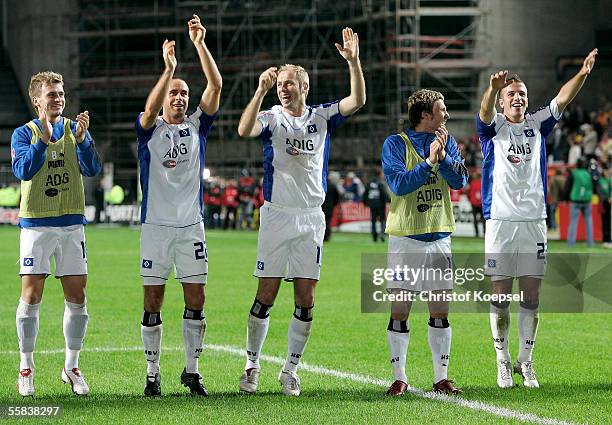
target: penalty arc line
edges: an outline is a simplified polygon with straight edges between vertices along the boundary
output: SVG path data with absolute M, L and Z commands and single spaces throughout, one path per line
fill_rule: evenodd
M 563 421 L 551 418 L 542 417 L 534 414 L 521 412 L 506 408 L 493 405 L 478 401 L 426 391 L 409 386 L 407 391 L 418 397 L 454 404 L 471 410 L 482 411 L 499 417 L 544 425 L 576 425 L 576 423 Z M 392 383 L 388 380 L 373 378 L 369 376 L 327 368 L 302 362 L 299 366 L 301 370 L 319 375 L 323 375 L 355 382 L 383 387 L 387 387 Z M 208 350 L 235 355 L 240 357 L 244 357 L 244 350 L 235 346 L 211 344 L 205 344 L 204 348 Z M 137 352 L 142 351 L 143 347 L 117 347 L 83 348 L 83 352 L 106 352 L 110 353 L 125 352 Z M 278 365 L 284 365 L 285 359 L 277 356 L 261 355 L 261 360 Z M 39 350 L 35 354 L 64 354 L 64 349 Z M 0 356 L 11 355 L 18 355 L 19 351 L 11 350 L 0 351 Z M 183 351 L 184 347 L 162 347 L 162 351 Z

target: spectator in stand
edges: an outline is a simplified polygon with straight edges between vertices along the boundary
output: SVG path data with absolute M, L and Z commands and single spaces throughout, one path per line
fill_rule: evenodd
M 579 134 L 570 134 L 569 138 L 572 144 L 569 150 L 568 159 L 567 163 L 569 166 L 573 166 L 577 164 L 578 160 L 582 157 L 582 140 L 583 136 Z
M 559 203 L 564 199 L 564 195 L 565 179 L 563 175 L 563 171 L 560 169 L 556 169 L 555 173 L 549 181 L 549 194 L 550 198 L 548 219 L 549 223 L 549 228 L 553 230 L 557 229 L 556 216 L 556 210 Z
M 569 248 L 575 246 L 579 216 L 581 212 L 586 223 L 587 239 L 587 243 L 589 247 L 594 247 L 593 233 L 592 210 L 592 200 L 594 184 L 592 176 L 588 169 L 588 161 L 582 156 L 577 162 L 576 168 L 572 170 L 566 182 L 566 192 L 571 203 L 570 218 L 570 223 L 568 239 Z
M 475 236 L 479 238 L 479 228 L 478 224 L 482 222 L 483 234 L 486 230 L 482 207 L 481 188 L 481 173 L 477 171 L 472 173 L 469 183 L 468 190 L 468 198 L 472 208 L 473 222 L 474 224 Z
M 597 192 L 600 200 L 601 208 L 602 229 L 603 239 L 603 246 L 606 248 L 612 248 L 611 237 L 612 220 L 611 217 L 611 194 L 612 190 L 611 183 L 611 169 L 606 167 L 598 181 L 597 188 Z
M 563 157 L 563 152 L 565 148 L 565 141 L 566 137 L 565 130 L 563 125 L 563 121 L 560 121 L 555 127 L 551 133 L 551 137 L 547 138 L 547 150 L 549 154 L 549 159 L 552 155 L 552 161 L 561 161 Z M 550 139 L 550 148 L 548 145 Z
M 385 242 L 385 220 L 386 206 L 390 199 L 385 181 L 383 172 L 379 170 L 377 178 L 374 178 L 366 187 L 363 198 L 364 205 L 369 206 L 371 218 L 371 232 L 373 240 L 376 243 L 379 238 L 381 242 Z M 377 230 L 377 222 L 380 222 L 380 236 Z
M 225 187 L 221 200 L 222 206 L 225 214 L 225 218 L 223 227 L 224 231 L 228 229 L 230 222 L 230 215 L 232 223 L 231 228 L 236 229 L 238 224 L 237 219 L 237 208 L 239 205 L 239 201 L 238 199 L 239 195 L 238 190 L 236 186 L 236 182 L 234 179 L 230 179 Z
M 326 226 L 324 236 L 324 242 L 329 241 L 331 237 L 333 212 L 336 207 L 340 202 L 342 195 L 341 191 L 339 189 L 339 177 L 337 173 L 329 172 L 327 178 L 327 190 L 324 201 L 322 205 L 322 210 L 324 214 Z
M 255 181 L 253 175 L 252 177 L 247 169 L 242 169 L 239 181 L 239 207 L 240 205 L 239 214 L 239 221 L 236 228 L 242 229 L 244 224 L 247 230 L 251 228 L 253 212 L 253 206 L 252 197 L 253 199 Z
M 481 167 L 483 158 L 478 139 L 474 140 L 469 140 L 463 141 L 458 143 L 458 148 L 461 154 L 464 159 L 466 167 Z
M 209 220 L 208 228 L 212 229 L 217 228 L 221 228 L 221 211 L 222 189 L 219 181 L 214 180 L 210 182 L 206 195 L 205 202 L 207 206 L 206 210 L 209 211 L 207 215 Z
M 95 218 L 94 222 L 98 224 L 102 222 L 101 217 L 101 212 L 105 209 L 104 195 L 104 191 L 103 182 L 101 178 L 98 183 L 94 194 L 95 200 Z
M 610 130 L 604 134 L 598 147 L 597 152 L 598 157 L 604 166 L 604 168 L 610 168 L 612 165 L 612 130 Z
M 354 172 L 349 172 L 344 180 L 344 186 L 345 199 L 354 201 L 355 202 L 361 202 L 362 196 L 365 189 L 363 184 L 360 179 L 356 176 Z
M 581 125 L 580 130 L 583 136 L 582 143 L 583 155 L 588 159 L 595 158 L 595 151 L 597 147 L 598 141 L 597 133 L 589 123 L 585 123 Z

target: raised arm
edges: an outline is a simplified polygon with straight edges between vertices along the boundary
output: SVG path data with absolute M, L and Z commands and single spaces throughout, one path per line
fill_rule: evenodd
M 598 49 L 593 49 L 586 57 L 580 70 L 576 75 L 563 85 L 555 99 L 559 109 L 559 111 L 563 111 L 566 107 L 574 98 L 578 93 L 582 87 L 587 77 L 590 73 L 595 63 L 596 56 L 598 52 Z
M 177 61 L 175 55 L 175 41 L 171 41 L 165 40 L 163 44 L 163 56 L 165 68 L 160 78 L 150 93 L 147 99 L 144 112 L 140 117 L 140 125 L 145 130 L 153 127 L 163 105 L 163 101 L 168 89 L 170 83 L 172 79 L 177 65 Z
M 489 125 L 493 120 L 496 112 L 495 105 L 499 91 L 503 88 L 511 84 L 513 80 L 507 81 L 508 71 L 505 71 L 500 71 L 495 73 L 490 76 L 490 83 L 483 95 L 479 112 L 479 117 L 482 122 Z
M 365 82 L 359 56 L 359 41 L 358 34 L 354 33 L 352 29 L 347 27 L 343 29 L 343 46 L 335 42 L 335 46 L 341 55 L 348 63 L 350 79 L 350 92 L 349 96 L 342 99 L 339 104 L 339 111 L 344 116 L 351 115 L 365 105 L 366 99 Z
M 277 76 L 277 67 L 270 67 L 260 75 L 258 87 L 252 99 L 248 104 L 242 114 L 239 122 L 238 133 L 240 137 L 256 137 L 260 135 L 262 130 L 262 124 L 256 119 L 261 107 L 262 101 L 266 94 L 272 87 L 275 83 Z
M 219 110 L 220 96 L 222 85 L 222 78 L 217 66 L 204 41 L 206 33 L 206 29 L 202 25 L 198 16 L 194 14 L 192 18 L 188 23 L 189 29 L 189 36 L 197 51 L 203 71 L 207 80 L 207 85 L 202 95 L 199 105 L 200 109 L 208 115 L 213 115 Z

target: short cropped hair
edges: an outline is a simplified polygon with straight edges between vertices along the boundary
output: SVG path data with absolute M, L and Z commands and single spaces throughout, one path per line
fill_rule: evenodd
M 278 73 L 285 71 L 294 71 L 299 84 L 301 89 L 304 82 L 309 83 L 309 76 L 306 70 L 302 66 L 291 64 L 285 64 L 278 69 Z
M 525 84 L 523 80 L 520 78 L 518 74 L 513 74 L 506 78 L 506 81 L 510 81 L 512 83 L 521 83 Z M 502 92 L 504 89 L 502 88 L 499 92 L 499 98 L 501 98 Z
M 444 96 L 438 91 L 426 89 L 420 89 L 410 95 L 407 102 L 408 104 L 408 115 L 411 126 L 411 128 L 415 128 L 421 121 L 421 116 L 422 112 L 433 114 L 433 105 L 438 100 L 444 101 Z
M 41 94 L 43 84 L 51 85 L 52 84 L 64 84 L 63 76 L 61 74 L 50 71 L 45 71 L 36 74 L 31 77 L 31 80 L 29 85 L 28 94 L 30 98 L 39 97 Z

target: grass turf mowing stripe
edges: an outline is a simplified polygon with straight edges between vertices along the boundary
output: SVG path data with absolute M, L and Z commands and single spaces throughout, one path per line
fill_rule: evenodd
M 543 417 L 529 413 L 525 413 L 472 400 L 426 391 L 409 386 L 407 391 L 418 397 L 454 404 L 473 410 L 482 411 L 500 417 L 544 425 L 577 425 L 572 422 L 561 421 L 556 419 Z M 306 363 L 300 363 L 300 369 L 311 373 L 344 379 L 359 383 L 380 386 L 386 388 L 392 383 L 388 380 L 373 378 L 369 376 L 336 370 Z M 240 357 L 244 356 L 244 350 L 235 346 L 211 344 L 205 344 L 204 349 L 231 354 Z M 110 347 L 88 348 L 82 350 L 86 352 L 137 352 L 142 351 L 143 347 Z M 284 365 L 285 359 L 277 356 L 261 355 L 261 360 L 278 365 Z M 39 350 L 35 354 L 64 354 L 64 349 Z M 162 347 L 162 351 L 183 351 L 184 347 Z M 16 355 L 20 352 L 13 350 L 0 351 L 0 355 Z

